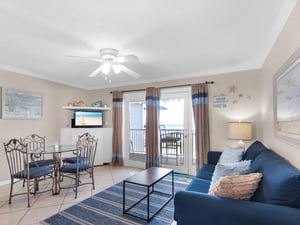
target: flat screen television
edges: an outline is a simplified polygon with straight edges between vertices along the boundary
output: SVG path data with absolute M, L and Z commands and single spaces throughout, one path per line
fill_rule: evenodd
M 74 115 L 74 119 L 72 123 L 72 127 L 79 128 L 99 127 L 101 127 L 103 126 L 103 112 L 101 111 L 75 111 Z

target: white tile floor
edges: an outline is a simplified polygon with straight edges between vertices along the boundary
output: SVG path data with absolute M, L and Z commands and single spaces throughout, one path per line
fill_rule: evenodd
M 113 167 L 109 165 L 95 167 L 94 173 L 95 181 L 95 190 L 92 190 L 92 185 L 84 185 L 79 187 L 77 200 L 74 197 L 74 193 L 72 189 L 65 189 L 61 190 L 59 195 L 54 195 L 50 192 L 43 193 L 35 196 L 30 195 L 31 205 L 30 209 L 27 206 L 27 199 L 26 195 L 22 195 L 12 198 L 12 204 L 8 204 L 9 192 L 10 185 L 4 185 L 0 186 L 0 225 L 34 225 L 41 224 L 40 221 L 47 218 L 52 215 L 71 206 L 72 205 L 85 199 L 121 181 L 139 171 L 141 169 L 124 167 Z M 16 189 L 21 191 L 23 189 L 20 181 Z M 63 183 L 64 185 L 67 181 L 65 179 Z M 50 185 L 46 183 L 41 185 Z M 40 186 L 40 189 L 46 187 Z

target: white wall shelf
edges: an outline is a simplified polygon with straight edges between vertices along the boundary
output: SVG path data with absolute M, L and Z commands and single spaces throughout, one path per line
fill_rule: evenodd
M 112 109 L 109 107 L 87 107 L 71 106 L 63 106 L 62 108 L 67 110 L 76 111 L 107 111 Z

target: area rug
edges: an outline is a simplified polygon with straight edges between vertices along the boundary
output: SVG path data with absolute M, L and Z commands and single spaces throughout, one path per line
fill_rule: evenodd
M 103 191 L 98 193 L 93 196 L 62 211 L 41 222 L 46 225 L 126 225 L 137 225 L 141 224 L 162 225 L 170 224 L 173 218 L 174 209 L 173 202 L 173 198 L 148 224 L 147 222 L 128 215 L 123 215 L 123 181 Z M 136 185 L 126 184 L 126 208 L 136 202 L 144 196 L 146 192 L 146 188 Z M 175 192 L 185 189 L 188 184 L 191 180 L 190 176 L 174 173 L 174 188 Z M 158 208 L 165 199 L 166 196 L 159 194 L 154 194 L 150 196 L 150 214 Z M 155 190 L 171 193 L 171 176 L 169 176 L 155 185 Z M 146 218 L 146 208 L 147 210 L 146 200 L 144 200 L 134 208 L 130 210 L 131 213 Z

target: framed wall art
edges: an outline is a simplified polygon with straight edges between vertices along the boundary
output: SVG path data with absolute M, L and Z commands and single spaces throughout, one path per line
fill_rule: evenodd
M 282 139 L 286 140 L 290 143 L 295 145 L 300 146 L 300 47 L 290 58 L 285 65 L 282 66 L 274 78 L 274 103 L 275 121 L 275 132 L 276 136 Z
M 42 119 L 43 99 L 41 94 L 31 92 L 6 88 L 1 88 L 2 96 L 2 119 Z

